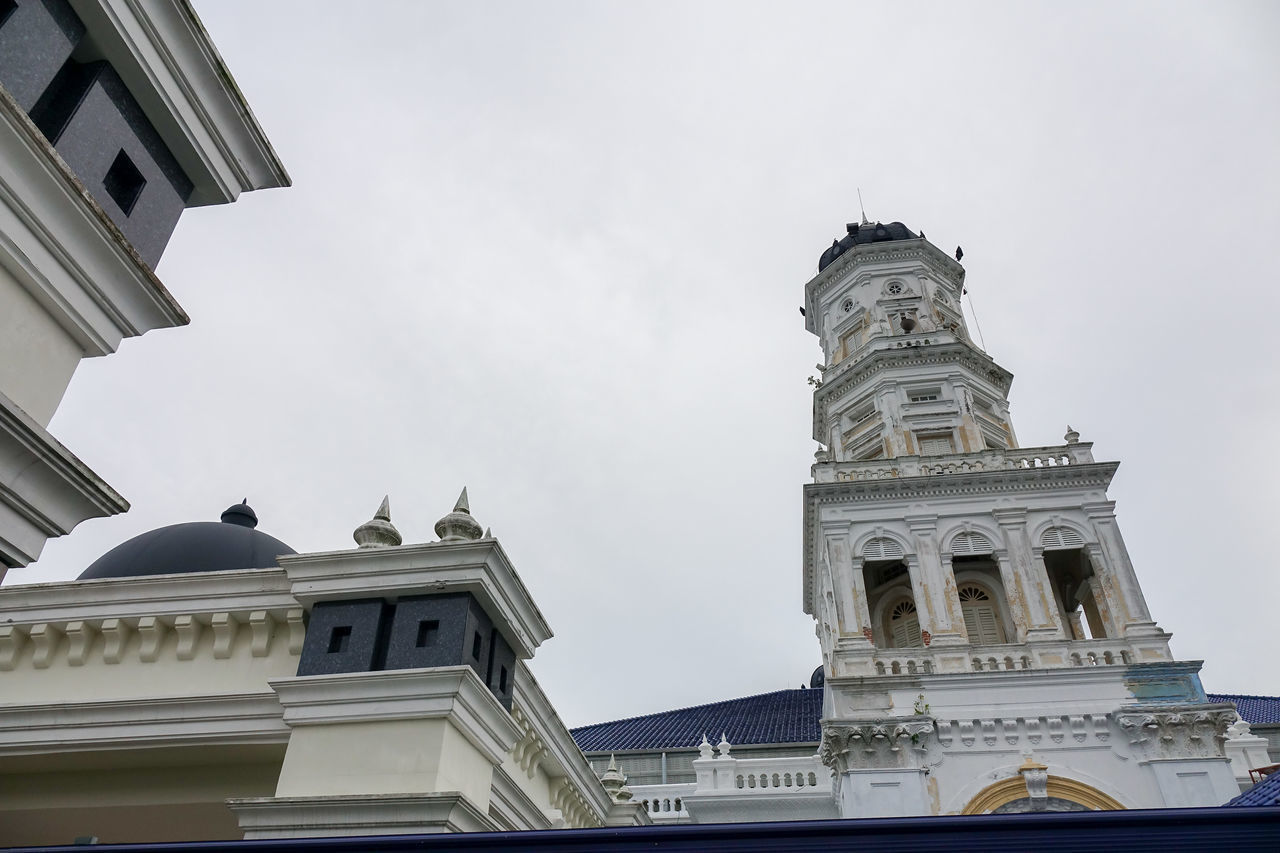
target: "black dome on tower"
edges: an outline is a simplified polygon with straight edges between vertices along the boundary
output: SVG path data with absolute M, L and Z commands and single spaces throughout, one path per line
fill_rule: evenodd
M 258 521 L 256 514 L 245 502 L 230 507 L 222 513 L 220 522 L 189 522 L 166 526 L 138 535 L 115 547 L 99 558 L 79 576 L 79 580 L 222 571 L 228 570 L 275 567 L 277 556 L 297 552 L 278 539 L 255 529 Z
M 900 222 L 895 221 L 887 224 L 878 223 L 847 224 L 847 236 L 833 242 L 832 246 L 825 250 L 820 257 L 818 268 L 820 272 L 843 253 L 856 245 L 899 240 L 916 239 L 917 235 Z

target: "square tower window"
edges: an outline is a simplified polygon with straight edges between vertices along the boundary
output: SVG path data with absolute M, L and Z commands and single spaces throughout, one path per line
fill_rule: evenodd
M 920 454 L 928 456 L 949 454 L 954 452 L 954 443 L 951 433 L 929 435 L 916 435 L 917 442 Z
M 122 148 L 116 156 L 103 181 L 104 188 L 126 216 L 130 215 L 133 208 L 146 184 L 146 180 Z

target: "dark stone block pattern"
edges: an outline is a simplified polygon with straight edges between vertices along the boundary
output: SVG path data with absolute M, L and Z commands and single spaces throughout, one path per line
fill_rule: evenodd
M 31 117 L 95 199 L 147 263 L 155 268 L 194 187 L 114 70 L 106 62 L 79 63 L 71 61 L 65 65 L 31 112 Z
M 307 628 L 298 670 L 299 676 L 372 671 L 380 669 L 385 652 L 385 626 L 390 624 L 390 606 L 379 599 L 343 602 L 320 602 L 313 608 Z
M 84 26 L 64 0 L 0 0 L 0 82 L 23 110 L 30 113 L 75 49 L 85 32 Z
M 314 607 L 307 630 L 298 675 L 469 665 L 509 711 L 513 698 L 516 655 L 477 600 L 468 592 L 406 598 L 393 605 L 377 601 L 319 603 Z

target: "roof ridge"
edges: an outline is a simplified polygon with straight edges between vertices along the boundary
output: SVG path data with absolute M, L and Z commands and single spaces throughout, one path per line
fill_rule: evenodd
M 645 719 L 670 714 L 698 710 L 724 704 L 740 702 L 766 696 L 771 696 L 784 693 L 793 693 L 806 692 L 814 688 L 784 688 L 777 690 L 764 692 L 741 697 L 714 701 L 695 705 L 644 714 L 575 727 L 570 729 L 571 733 L 599 727 Z
M 1222 693 L 1206 691 L 1206 695 L 1211 696 L 1232 697 L 1236 698 L 1261 699 L 1275 701 L 1280 701 L 1280 696 L 1272 696 L 1255 694 L 1233 693 Z

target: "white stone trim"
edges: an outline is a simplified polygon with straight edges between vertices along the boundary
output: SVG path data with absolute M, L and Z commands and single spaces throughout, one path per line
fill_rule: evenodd
M 72 7 L 95 36 L 95 40 L 195 186 L 189 205 L 231 202 L 243 191 L 290 185 L 290 179 L 188 0 L 69 0 Z
M 98 579 L 0 588 L 0 610 L 10 624 L 24 624 L 84 620 L 98 623 L 112 619 L 135 620 L 141 617 L 155 617 L 170 620 L 176 616 L 225 612 L 247 615 L 254 611 L 284 612 L 301 609 L 289 591 L 288 579 L 281 569 L 268 568 L 215 572 Z
M 273 692 L 210 696 L 153 697 L 95 702 L 0 706 L 0 757 L 58 752 L 164 746 L 194 746 L 233 743 L 287 743 L 290 729 L 281 721 L 281 706 Z
M 491 817 L 503 825 L 498 828 L 517 830 L 546 829 L 552 828 L 552 823 L 544 812 L 505 771 L 502 767 L 494 767 L 489 809 Z
M 236 815 L 246 840 L 264 839 L 475 832 L 493 831 L 500 828 L 464 795 L 456 791 L 425 794 L 390 794 L 263 798 L 235 798 L 227 800 L 227 805 Z
M 0 532 L 0 580 L 4 577 L 6 563 L 25 565 L 37 559 L 47 539 L 65 534 L 86 519 L 113 515 L 128 510 L 128 502 L 5 395 L 0 394 Z M 14 615 L 0 604 L 8 619 Z
M 371 549 L 335 551 L 281 556 L 278 561 L 288 576 L 293 596 L 308 609 L 318 601 L 463 592 L 474 594 L 521 659 L 531 658 L 539 645 L 553 635 L 499 543 L 492 538 L 461 542 L 440 542 Z
M 596 774 L 526 665 L 521 662 L 518 666 L 515 683 L 514 702 L 523 712 L 530 726 L 547 751 L 544 761 L 551 776 L 565 776 L 581 798 L 594 819 L 603 824 L 613 803 Z
M 519 727 L 469 665 L 440 668 L 347 673 L 274 679 L 269 681 L 284 709 L 283 722 L 290 727 L 373 721 L 449 718 L 464 736 L 495 765 L 500 765 L 519 738 Z

